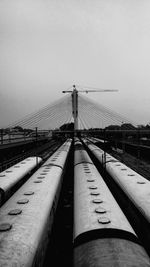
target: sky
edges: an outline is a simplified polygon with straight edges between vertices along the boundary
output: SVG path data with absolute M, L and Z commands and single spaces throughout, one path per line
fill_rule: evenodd
M 74 84 L 80 85 L 83 89 L 86 86 L 107 89 L 117 89 L 120 91 L 113 93 L 89 93 L 87 96 L 91 99 L 125 116 L 138 124 L 145 124 L 150 123 L 150 21 L 150 0 L 12 0 L 0 0 L 0 128 L 12 122 L 18 120 L 28 114 L 37 110 L 62 97 L 62 90 L 66 90 Z

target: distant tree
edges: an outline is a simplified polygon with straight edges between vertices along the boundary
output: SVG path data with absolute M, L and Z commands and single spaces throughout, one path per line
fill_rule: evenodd
M 69 130 L 73 130 L 74 128 L 74 123 L 72 122 L 73 123 L 62 124 L 64 125 L 60 126 L 60 130 L 67 130 L 65 131 Z
M 30 133 L 35 131 L 32 129 L 23 129 L 25 133 Z
M 21 132 L 24 131 L 22 127 L 20 126 L 16 126 L 12 129 L 14 129 Z
M 145 129 L 145 126 L 143 125 L 139 125 L 138 124 L 137 129 Z
M 149 130 L 150 129 L 150 125 L 148 124 L 144 127 Z
M 107 130 L 120 130 L 120 126 L 118 125 L 110 125 L 105 128 Z
M 129 123 L 123 123 L 120 128 L 124 130 L 132 130 L 136 129 L 136 127 Z
M 150 124 L 146 124 L 148 125 L 138 125 L 138 127 L 137 128 L 141 130 L 150 130 Z

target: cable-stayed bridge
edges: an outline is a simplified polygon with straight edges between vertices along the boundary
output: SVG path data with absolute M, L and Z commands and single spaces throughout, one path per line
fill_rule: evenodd
M 83 95 L 83 92 L 87 93 L 93 90 L 76 90 L 75 84 L 72 90 L 63 91 L 63 93 L 71 93 L 64 97 L 63 97 L 56 101 L 25 117 L 7 126 L 10 127 L 20 126 L 23 128 L 29 128 L 33 129 L 33 128 L 37 127 L 42 130 L 42 129 L 53 130 L 58 129 L 61 125 L 69 123 L 74 122 L 76 131 L 77 130 L 96 128 L 104 128 L 109 125 L 121 125 L 122 123 L 126 123 L 135 125 L 134 122 L 104 106 L 102 104 L 94 102 L 90 98 Z M 104 90 L 97 90 L 97 92 L 113 92 L 117 90 L 113 90 L 106 89 Z M 92 91 L 95 92 L 96 90 Z

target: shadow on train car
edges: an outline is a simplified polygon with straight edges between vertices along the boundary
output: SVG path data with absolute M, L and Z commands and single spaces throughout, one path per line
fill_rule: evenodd
M 73 180 L 73 172 L 74 152 L 73 154 L 74 147 L 72 143 L 71 151 L 70 151 L 66 165 L 66 169 L 64 173 L 64 177 L 60 197 L 58 202 L 58 206 L 56 211 L 53 225 L 52 230 L 50 237 L 50 242 L 49 242 L 43 267 L 47 267 L 51 266 L 56 267 L 61 266 L 70 267 L 72 266 L 73 252 L 72 244 L 73 236 Z

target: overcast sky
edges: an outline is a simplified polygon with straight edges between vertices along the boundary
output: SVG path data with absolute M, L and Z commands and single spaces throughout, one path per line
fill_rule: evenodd
M 89 97 L 104 105 L 141 124 L 150 122 L 150 0 L 0 0 L 0 127 L 9 123 L 48 104 L 62 96 L 61 91 L 68 88 L 74 83 L 83 86 L 118 89 L 119 93 L 98 93 L 88 94 Z

